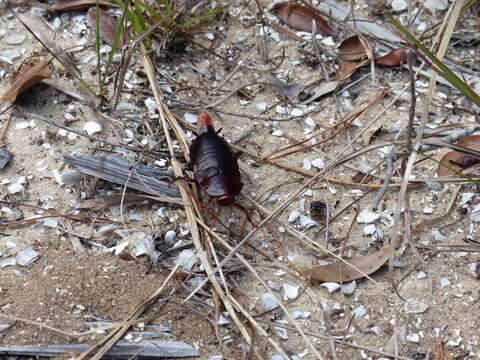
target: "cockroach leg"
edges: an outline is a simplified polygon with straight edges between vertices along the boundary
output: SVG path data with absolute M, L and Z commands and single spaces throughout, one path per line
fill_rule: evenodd
M 248 221 L 249 221 L 252 226 L 257 227 L 257 226 L 253 221 L 250 215 L 250 213 L 244 206 L 237 202 L 234 202 L 233 205 L 235 207 L 242 211 L 245 215 Z
M 176 182 L 180 181 L 184 181 L 188 183 L 194 183 L 195 181 L 196 180 L 186 177 L 177 177 L 171 181 L 169 185 L 173 187 L 176 183 Z

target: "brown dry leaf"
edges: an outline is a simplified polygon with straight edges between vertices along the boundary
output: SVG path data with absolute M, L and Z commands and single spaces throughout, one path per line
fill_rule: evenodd
M 347 61 L 343 62 L 340 64 L 340 68 L 337 73 L 338 77 L 338 80 L 342 83 L 349 78 L 355 73 L 357 69 L 366 65 L 370 63 L 369 59 L 365 59 L 365 60 L 357 62 L 351 61 Z
M 11 86 L 7 92 L 3 97 L 3 99 L 13 103 L 22 92 L 28 89 L 34 85 L 49 77 L 50 77 L 49 63 L 44 61 L 35 64 L 27 63 L 22 66 L 17 73 L 13 81 Z
M 349 62 L 354 62 L 363 60 L 367 58 L 367 52 L 359 37 L 356 35 L 342 41 L 338 48 L 339 57 L 342 62 L 346 61 Z
M 480 162 L 480 159 L 471 155 L 466 154 L 459 151 L 450 151 L 443 156 L 440 161 L 437 170 L 437 175 L 440 177 L 445 176 L 449 176 L 454 175 L 462 170 L 472 166 Z M 480 135 L 472 135 L 466 137 L 454 144 L 456 145 L 476 151 L 480 151 Z
M 398 48 L 393 50 L 382 56 L 376 60 L 376 64 L 379 66 L 388 67 L 398 67 L 407 62 L 407 55 L 406 51 L 402 48 Z
M 326 265 L 313 267 L 302 271 L 303 274 L 310 275 L 312 279 L 322 282 L 349 282 L 364 277 L 364 275 L 351 267 L 341 262 L 337 262 Z M 389 258 L 390 254 L 389 248 L 387 247 L 366 256 L 354 257 L 348 260 L 348 263 L 354 266 L 366 274 L 369 275 L 373 273 L 383 266 Z
M 314 9 L 298 4 L 290 2 L 285 2 L 274 5 L 271 11 L 273 12 L 278 19 L 292 28 L 298 30 L 308 32 L 312 32 L 312 21 L 315 20 L 316 24 L 317 32 L 323 35 L 330 36 L 334 34 L 334 31 L 330 25 L 321 17 L 319 12 Z
M 443 341 L 437 345 L 434 350 L 434 356 L 433 360 L 453 360 L 453 357 L 451 353 L 445 346 L 444 342 Z
M 105 10 L 99 9 L 100 19 L 100 32 L 101 36 L 108 44 L 113 45 L 115 38 L 115 34 L 117 26 L 117 20 L 113 17 L 109 15 Z M 96 31 L 97 26 L 96 19 L 97 10 L 95 7 L 91 7 L 87 13 L 87 20 L 89 24 L 93 31 Z M 123 41 L 120 41 L 120 49 L 123 45 Z
M 96 7 L 97 0 L 66 0 L 50 5 L 48 8 L 49 11 L 54 12 L 60 12 L 77 11 L 86 10 L 92 7 Z M 99 0 L 99 7 L 117 7 L 117 5 L 109 1 Z
M 353 75 L 357 69 L 370 63 L 369 58 L 370 49 L 366 49 L 366 46 L 358 36 L 353 36 L 341 42 L 338 50 L 340 62 L 340 68 L 337 73 L 339 82 L 343 82 Z
M 373 179 L 373 176 L 371 175 L 360 172 L 355 173 L 357 174 L 352 175 L 352 181 L 355 183 L 359 183 L 366 184 L 370 183 Z
M 323 96 L 328 94 L 336 90 L 340 82 L 336 81 L 324 81 L 318 84 L 311 85 L 306 87 L 302 89 L 299 95 L 299 99 L 301 100 L 301 104 L 308 104 L 319 99 Z

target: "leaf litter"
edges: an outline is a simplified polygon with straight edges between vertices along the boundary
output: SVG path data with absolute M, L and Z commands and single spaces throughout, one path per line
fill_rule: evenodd
M 13 103 L 21 93 L 44 80 L 50 77 L 49 62 L 45 61 L 40 61 L 38 62 L 28 62 L 23 65 L 18 71 L 10 87 L 7 91 L 2 97 L 4 99 L 8 101 Z

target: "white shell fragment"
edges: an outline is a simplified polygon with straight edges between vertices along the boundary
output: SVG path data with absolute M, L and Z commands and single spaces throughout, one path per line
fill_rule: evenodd
M 311 164 L 312 166 L 320 170 L 324 168 L 325 167 L 325 163 L 324 163 L 323 159 L 319 158 L 317 158 L 313 160 L 312 159 Z
M 260 305 L 263 310 L 268 311 L 272 310 L 278 307 L 279 305 L 277 298 L 273 295 L 269 293 L 264 293 L 260 295 Z
M 300 218 L 300 225 L 302 229 L 307 230 L 318 225 L 316 221 L 315 221 L 309 217 L 304 215 L 301 215 Z
M 369 224 L 374 222 L 380 219 L 380 215 L 373 212 L 368 209 L 365 209 L 358 215 L 357 220 L 358 223 L 362 223 Z
M 79 181 L 85 177 L 86 176 L 76 170 L 67 170 L 60 173 L 58 170 L 54 170 L 53 173 L 55 181 L 61 186 L 66 185 L 74 185 L 78 183 Z
M 25 35 L 18 33 L 13 33 L 5 38 L 6 42 L 10 45 L 18 45 L 22 43 L 23 43 L 26 38 Z
M 314 120 L 310 117 L 306 117 L 304 121 L 307 126 L 312 129 L 315 129 L 316 128 L 316 124 Z
M 327 289 L 329 293 L 333 293 L 335 292 L 341 288 L 341 285 L 337 283 L 331 282 L 325 282 L 320 285 L 320 287 L 323 287 Z
M 310 312 L 302 310 L 295 310 L 291 315 L 293 320 L 297 320 L 306 319 L 312 314 Z
M 408 334 L 406 337 L 407 340 L 414 343 L 419 343 L 419 335 L 416 333 L 410 333 L 412 334 Z
M 295 222 L 301 215 L 300 211 L 298 209 L 294 209 L 290 214 L 288 218 L 288 222 L 291 223 Z
M 14 266 L 16 263 L 16 258 L 12 256 L 5 258 L 0 260 L 0 269 L 4 269 L 2 268 L 9 266 Z
M 97 133 L 100 133 L 103 129 L 101 124 L 97 122 L 93 121 L 89 121 L 84 125 L 83 130 L 89 135 L 93 135 Z
M 409 300 L 408 298 L 404 305 L 404 309 L 407 314 L 415 313 L 416 314 L 424 313 L 429 307 L 427 304 L 425 304 L 414 298 L 410 298 Z
M 221 314 L 219 314 L 219 318 L 217 324 L 220 326 L 225 326 L 230 324 L 230 322 L 226 317 Z
M 480 203 L 474 206 L 470 215 L 470 220 L 474 222 L 480 222 Z
M 430 12 L 443 11 L 447 10 L 449 5 L 449 4 L 448 0 L 426 0 L 424 3 L 424 5 Z
M 475 194 L 476 193 L 470 192 L 466 193 L 462 193 L 461 196 L 460 206 L 463 207 L 466 205 L 474 198 Z
M 433 235 L 435 240 L 441 242 L 445 241 L 448 238 L 442 234 L 439 230 L 435 229 L 433 229 L 432 232 Z
M 168 244 L 170 244 L 170 245 L 174 243 L 176 238 L 176 232 L 173 230 L 169 230 L 165 233 L 164 237 L 164 241 Z
M 264 111 L 267 110 L 268 106 L 269 105 L 265 102 L 261 102 L 256 105 L 257 109 L 262 110 L 260 111 Z
M 344 283 L 341 287 L 342 292 L 347 295 L 353 295 L 357 287 L 356 281 L 354 279 L 353 281 L 348 283 Z
M 284 292 L 284 296 L 285 300 L 294 299 L 298 296 L 299 288 L 301 287 L 287 283 L 283 285 Z
M 365 316 L 368 312 L 364 305 L 362 305 L 356 308 L 352 311 L 353 315 L 357 317 L 361 317 Z
M 36 122 L 33 120 L 29 121 L 25 121 L 16 123 L 15 128 L 15 130 L 20 130 L 30 128 L 35 128 L 36 126 Z
M 403 0 L 393 0 L 391 3 L 391 5 L 392 9 L 396 12 L 400 12 L 405 11 L 408 7 L 407 1 Z
M 277 129 L 273 131 L 272 134 L 272 135 L 277 137 L 281 137 L 285 134 L 284 133 L 282 130 L 278 129 Z
M 29 246 L 16 254 L 16 263 L 21 266 L 25 267 L 31 264 L 38 259 L 39 255 L 39 253 L 38 252 L 34 250 L 32 246 Z
M 295 108 L 291 110 L 291 116 L 298 117 L 303 115 L 304 114 L 303 110 Z
M 185 121 L 191 124 L 196 124 L 198 119 L 197 115 L 190 113 L 185 113 L 184 116 Z
M 10 194 L 14 194 L 19 193 L 24 191 L 24 187 L 22 184 L 18 183 L 13 183 L 7 187 L 7 189 Z
M 303 162 L 303 169 L 308 171 L 311 170 L 312 166 L 312 164 L 310 160 L 308 159 L 304 159 Z
M 10 50 L 5 50 L 0 52 L 0 60 L 5 62 L 11 65 L 13 65 L 14 61 L 15 60 L 21 56 L 21 55 L 20 51 L 13 49 L 8 49 Z
M 179 254 L 175 261 L 175 264 L 178 265 L 187 271 L 191 271 L 191 270 L 196 263 L 197 262 L 197 258 L 195 250 L 191 249 L 185 249 Z

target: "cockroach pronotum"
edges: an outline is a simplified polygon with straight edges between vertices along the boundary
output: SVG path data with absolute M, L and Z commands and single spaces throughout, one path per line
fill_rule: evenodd
M 240 193 L 243 186 L 237 160 L 237 156 L 225 139 L 219 136 L 219 131 L 215 131 L 212 125 L 212 117 L 207 113 L 200 113 L 198 117 L 198 134 L 192 143 L 190 147 L 191 164 L 193 165 L 195 180 L 200 187 L 210 196 L 216 199 L 219 204 L 223 206 L 231 205 L 235 203 L 235 197 Z

